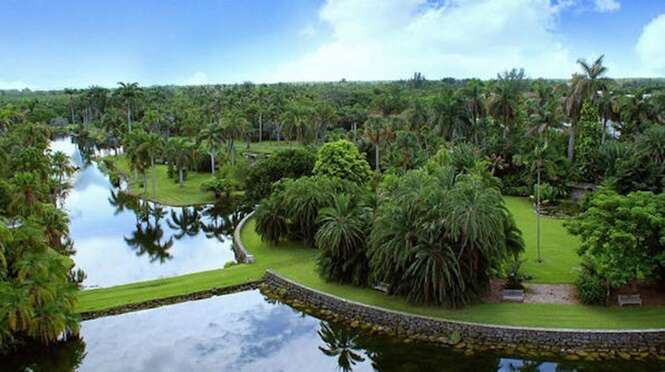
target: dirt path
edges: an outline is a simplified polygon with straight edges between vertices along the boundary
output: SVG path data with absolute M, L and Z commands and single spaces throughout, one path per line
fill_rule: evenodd
M 525 303 L 563 304 L 578 304 L 580 303 L 577 297 L 575 285 L 570 284 L 527 284 L 526 287 L 527 287 L 525 295 Z

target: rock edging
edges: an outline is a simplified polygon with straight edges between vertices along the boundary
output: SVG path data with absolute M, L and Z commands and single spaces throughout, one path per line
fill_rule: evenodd
M 240 263 L 250 264 L 255 262 L 255 257 L 249 253 L 242 242 L 241 237 L 241 233 L 243 228 L 246 223 L 253 215 L 255 211 L 252 211 L 244 217 L 234 229 L 232 249 L 233 249 L 236 257 L 236 260 Z
M 355 327 L 361 326 L 366 329 L 377 330 L 414 340 L 451 344 L 458 348 L 477 350 L 499 350 L 510 352 L 566 355 L 571 359 L 609 359 L 613 358 L 636 359 L 665 356 L 665 329 L 609 330 L 557 329 L 492 325 L 435 318 L 385 309 L 344 299 L 309 288 L 269 270 L 264 274 L 264 285 L 268 290 L 289 301 L 300 303 L 317 310 L 317 315 L 338 321 L 345 322 Z

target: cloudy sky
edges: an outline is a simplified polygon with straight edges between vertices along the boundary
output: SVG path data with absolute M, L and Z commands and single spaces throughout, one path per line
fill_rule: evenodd
M 574 71 L 577 58 L 591 59 L 604 53 L 611 77 L 665 77 L 665 0 L 224 0 L 181 1 L 177 0 L 61 0 L 3 0 L 0 4 L 0 89 L 17 88 L 47 89 L 96 85 L 113 86 L 119 81 L 138 81 L 141 85 L 330 80 L 380 80 L 406 78 L 415 71 L 423 72 L 428 79 L 447 77 L 494 77 L 496 73 L 514 67 L 524 67 L 529 77 L 566 78 Z

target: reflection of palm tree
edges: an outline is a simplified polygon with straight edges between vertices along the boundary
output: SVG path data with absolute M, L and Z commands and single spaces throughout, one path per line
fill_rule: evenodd
M 235 204 L 231 203 L 218 203 L 207 206 L 202 212 L 206 219 L 201 222 L 201 228 L 205 233 L 207 238 L 217 238 L 220 242 L 224 242 L 226 237 L 231 236 L 235 228 L 245 215 L 245 212 Z
M 180 214 L 176 214 L 175 210 L 171 210 L 170 220 L 167 220 L 167 223 L 170 228 L 179 231 L 173 236 L 178 240 L 182 239 L 185 235 L 191 237 L 195 236 L 200 232 L 201 228 L 200 214 L 198 208 L 182 208 Z
M 166 242 L 162 242 L 164 232 L 160 224 L 152 224 L 149 222 L 145 224 L 137 223 L 136 225 L 136 229 L 132 232 L 131 237 L 125 237 L 124 240 L 130 247 L 137 249 L 136 256 L 141 256 L 147 253 L 150 257 L 150 261 L 153 262 L 159 260 L 160 264 L 172 258 L 169 250 L 174 244 L 173 238 L 169 238 Z
M 137 255 L 140 256 L 147 253 L 151 258 L 151 263 L 159 260 L 161 264 L 172 257 L 168 250 L 173 246 L 174 242 L 172 237 L 162 243 L 164 231 L 159 221 L 167 214 L 164 208 L 158 205 L 147 202 L 138 201 L 134 210 L 137 221 L 135 230 L 129 238 L 125 237 L 125 241 L 128 245 L 137 249 Z
M 119 191 L 112 191 L 108 199 L 109 204 L 115 208 L 114 215 L 116 215 L 127 210 L 136 211 L 137 207 L 138 207 L 137 198 L 133 197 L 126 193 Z
M 319 350 L 328 357 L 337 357 L 338 369 L 344 371 L 351 371 L 354 365 L 365 360 L 359 353 L 364 349 L 357 344 L 358 335 L 351 332 L 344 328 L 332 328 L 329 323 L 321 322 L 321 328 L 317 333 L 326 346 L 319 346 Z
M 515 365 L 511 362 L 512 363 L 509 363 L 508 367 L 510 371 L 521 372 L 536 372 L 540 371 L 540 367 L 543 363 L 543 362 L 528 360 L 523 360 L 521 366 L 517 365 Z

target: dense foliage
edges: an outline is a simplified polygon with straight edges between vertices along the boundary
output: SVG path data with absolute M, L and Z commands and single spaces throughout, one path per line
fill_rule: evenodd
M 272 189 L 273 184 L 283 178 L 291 178 L 295 179 L 305 176 L 311 175 L 316 157 L 314 153 L 308 149 L 289 149 L 285 150 L 281 150 L 269 157 L 260 160 L 249 170 L 246 181 L 245 197 L 253 205 L 258 204 L 261 200 L 269 195 Z
M 650 192 L 634 192 L 624 196 L 610 190 L 603 190 L 596 193 L 589 202 L 586 210 L 567 225 L 571 233 L 580 236 L 581 240 L 579 251 L 594 273 L 595 272 L 612 287 L 619 288 L 637 279 L 663 280 L 665 272 L 665 194 L 654 194 Z
M 367 183 L 371 175 L 371 173 L 368 162 L 363 158 L 354 144 L 345 140 L 341 140 L 324 144 L 319 150 L 313 172 L 319 176 L 335 177 L 353 182 L 359 184 Z
M 68 256 L 74 250 L 68 238 L 68 217 L 54 205 L 67 189 L 66 179 L 74 171 L 65 154 L 48 151 L 49 131 L 43 126 L 22 122 L 12 124 L 0 139 L 0 152 L 5 156 L 0 167 L 1 191 L 0 204 L 0 352 L 25 342 L 34 341 L 45 343 L 56 341 L 62 334 L 70 335 L 78 331 L 78 317 L 74 310 L 77 300 L 77 279 L 82 279 L 82 274 L 72 272 L 73 262 Z

